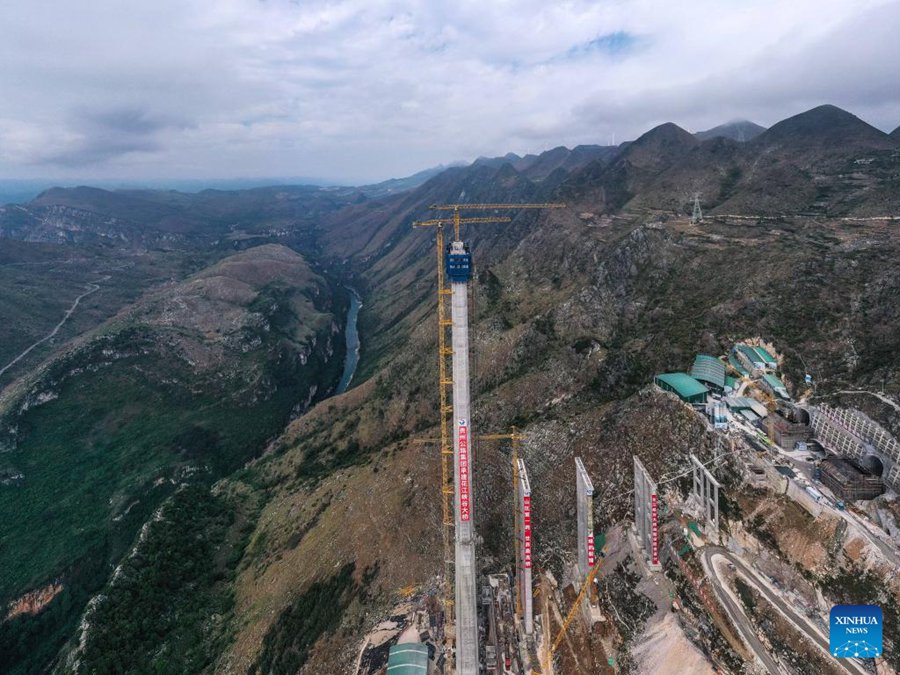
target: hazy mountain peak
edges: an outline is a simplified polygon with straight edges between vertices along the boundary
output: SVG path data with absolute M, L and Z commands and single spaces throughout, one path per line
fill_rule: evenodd
M 893 130 L 890 135 L 895 138 L 900 139 L 900 126 Z
M 494 167 L 498 167 L 505 163 L 515 164 L 523 158 L 513 152 L 509 152 L 502 156 L 496 157 L 479 156 L 472 164 L 475 165 L 482 165 Z
M 846 143 L 854 142 L 866 145 L 884 146 L 888 136 L 883 132 L 850 113 L 833 105 L 825 104 L 814 108 L 779 122 L 757 138 L 762 142 L 790 142 L 830 144 L 836 142 Z
M 700 140 L 707 140 L 712 138 L 721 137 L 728 138 L 736 141 L 743 142 L 748 141 L 764 132 L 767 129 L 749 120 L 740 119 L 716 126 L 708 130 L 695 133 L 695 137 Z
M 637 146 L 644 147 L 654 145 L 668 146 L 669 147 L 678 146 L 686 148 L 692 147 L 697 144 L 696 138 L 686 130 L 671 122 L 667 122 L 657 126 L 640 136 L 632 145 L 632 147 Z

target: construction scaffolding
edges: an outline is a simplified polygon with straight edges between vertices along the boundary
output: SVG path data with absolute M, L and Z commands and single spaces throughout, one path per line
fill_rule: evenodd
M 835 408 L 828 406 L 816 406 L 809 409 L 814 437 L 826 447 L 839 455 L 861 461 L 868 455 L 874 455 L 879 458 L 883 465 L 883 481 L 896 490 L 900 490 L 900 443 L 879 425 L 860 412 L 850 409 Z
M 449 374 L 449 360 L 453 350 L 448 345 L 448 333 L 452 322 L 447 315 L 447 300 L 451 291 L 446 287 L 443 262 L 444 249 L 443 227 L 437 227 L 437 244 L 438 359 L 439 363 L 440 437 L 442 532 L 444 570 L 443 590 L 445 622 L 452 621 L 454 601 L 453 595 L 454 581 L 454 558 L 451 554 L 451 543 L 453 539 L 454 521 L 452 514 L 451 501 L 454 494 L 453 474 L 451 464 L 454 453 L 450 441 L 450 428 L 454 411 L 448 396 L 448 389 L 452 384 Z

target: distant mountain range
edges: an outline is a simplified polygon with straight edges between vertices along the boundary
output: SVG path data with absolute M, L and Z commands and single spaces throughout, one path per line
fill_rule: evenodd
M 870 216 L 897 212 L 900 202 L 896 169 L 900 151 L 897 140 L 835 106 L 821 106 L 782 121 L 743 144 L 722 136 L 703 141 L 670 123 L 652 129 L 623 150 L 609 163 L 593 162 L 567 180 L 567 195 L 576 200 L 582 192 L 589 200 L 601 199 L 607 212 L 650 209 L 677 214 L 687 211 L 695 193 L 699 193 L 707 212 L 768 216 L 807 214 L 821 216 Z
M 206 190 L 196 193 L 145 190 L 49 189 L 25 205 L 0 207 L 0 236 L 46 241 L 89 241 L 124 238 L 139 246 L 158 246 L 178 239 L 209 243 L 245 237 L 281 237 L 307 229 L 333 212 L 354 203 L 399 198 L 415 203 L 417 191 L 432 193 L 434 187 L 463 177 L 475 187 L 492 176 L 501 177 L 511 186 L 533 183 L 549 196 L 555 193 L 574 203 L 588 202 L 592 211 L 666 212 L 675 215 L 687 213 L 697 193 L 707 214 L 851 216 L 873 216 L 900 211 L 900 197 L 896 167 L 900 151 L 899 132 L 888 135 L 838 107 L 824 105 L 784 120 L 766 130 L 750 122 L 734 122 L 694 135 L 670 122 L 656 127 L 634 141 L 616 146 L 583 145 L 570 149 L 561 146 L 536 155 L 479 158 L 469 166 L 437 167 L 407 177 L 360 188 L 325 188 L 317 186 L 278 186 L 241 190 Z

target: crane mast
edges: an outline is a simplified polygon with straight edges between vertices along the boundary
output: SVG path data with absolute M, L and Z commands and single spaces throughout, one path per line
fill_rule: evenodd
M 445 576 L 449 565 L 449 552 L 448 481 L 450 449 L 452 445 L 454 513 L 452 517 L 455 549 L 453 560 L 454 570 L 455 646 L 457 675 L 479 675 L 479 640 L 476 591 L 477 569 L 473 474 L 474 454 L 470 395 L 468 286 L 473 270 L 471 252 L 461 237 L 461 225 L 465 223 L 510 222 L 506 216 L 462 218 L 461 212 L 468 210 L 530 209 L 562 208 L 565 204 L 517 204 L 481 203 L 431 205 L 432 210 L 452 212 L 452 218 L 441 218 L 416 222 L 415 226 L 437 226 L 438 266 L 439 373 L 441 429 L 442 503 L 445 516 Z M 445 275 L 449 282 L 451 347 L 448 352 L 446 341 L 446 298 Z M 454 239 L 444 245 L 443 226 L 451 223 L 454 228 Z M 449 385 L 452 390 L 452 407 L 446 404 L 446 389 Z M 445 377 L 448 355 L 452 374 L 450 378 Z M 448 587 L 444 606 L 450 608 Z

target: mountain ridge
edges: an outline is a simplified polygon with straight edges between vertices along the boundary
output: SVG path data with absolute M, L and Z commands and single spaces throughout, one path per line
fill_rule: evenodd
M 756 137 L 751 143 L 762 146 L 788 141 L 797 144 L 810 144 L 825 145 L 837 142 L 846 143 L 851 142 L 858 146 L 881 149 L 893 147 L 888 140 L 888 135 L 854 115 L 833 105 L 825 104 L 800 113 L 779 122 Z
M 736 141 L 743 142 L 751 140 L 767 129 L 748 120 L 735 120 L 730 122 L 719 125 L 705 131 L 696 132 L 694 135 L 699 140 L 708 140 L 718 137 L 724 137 Z

